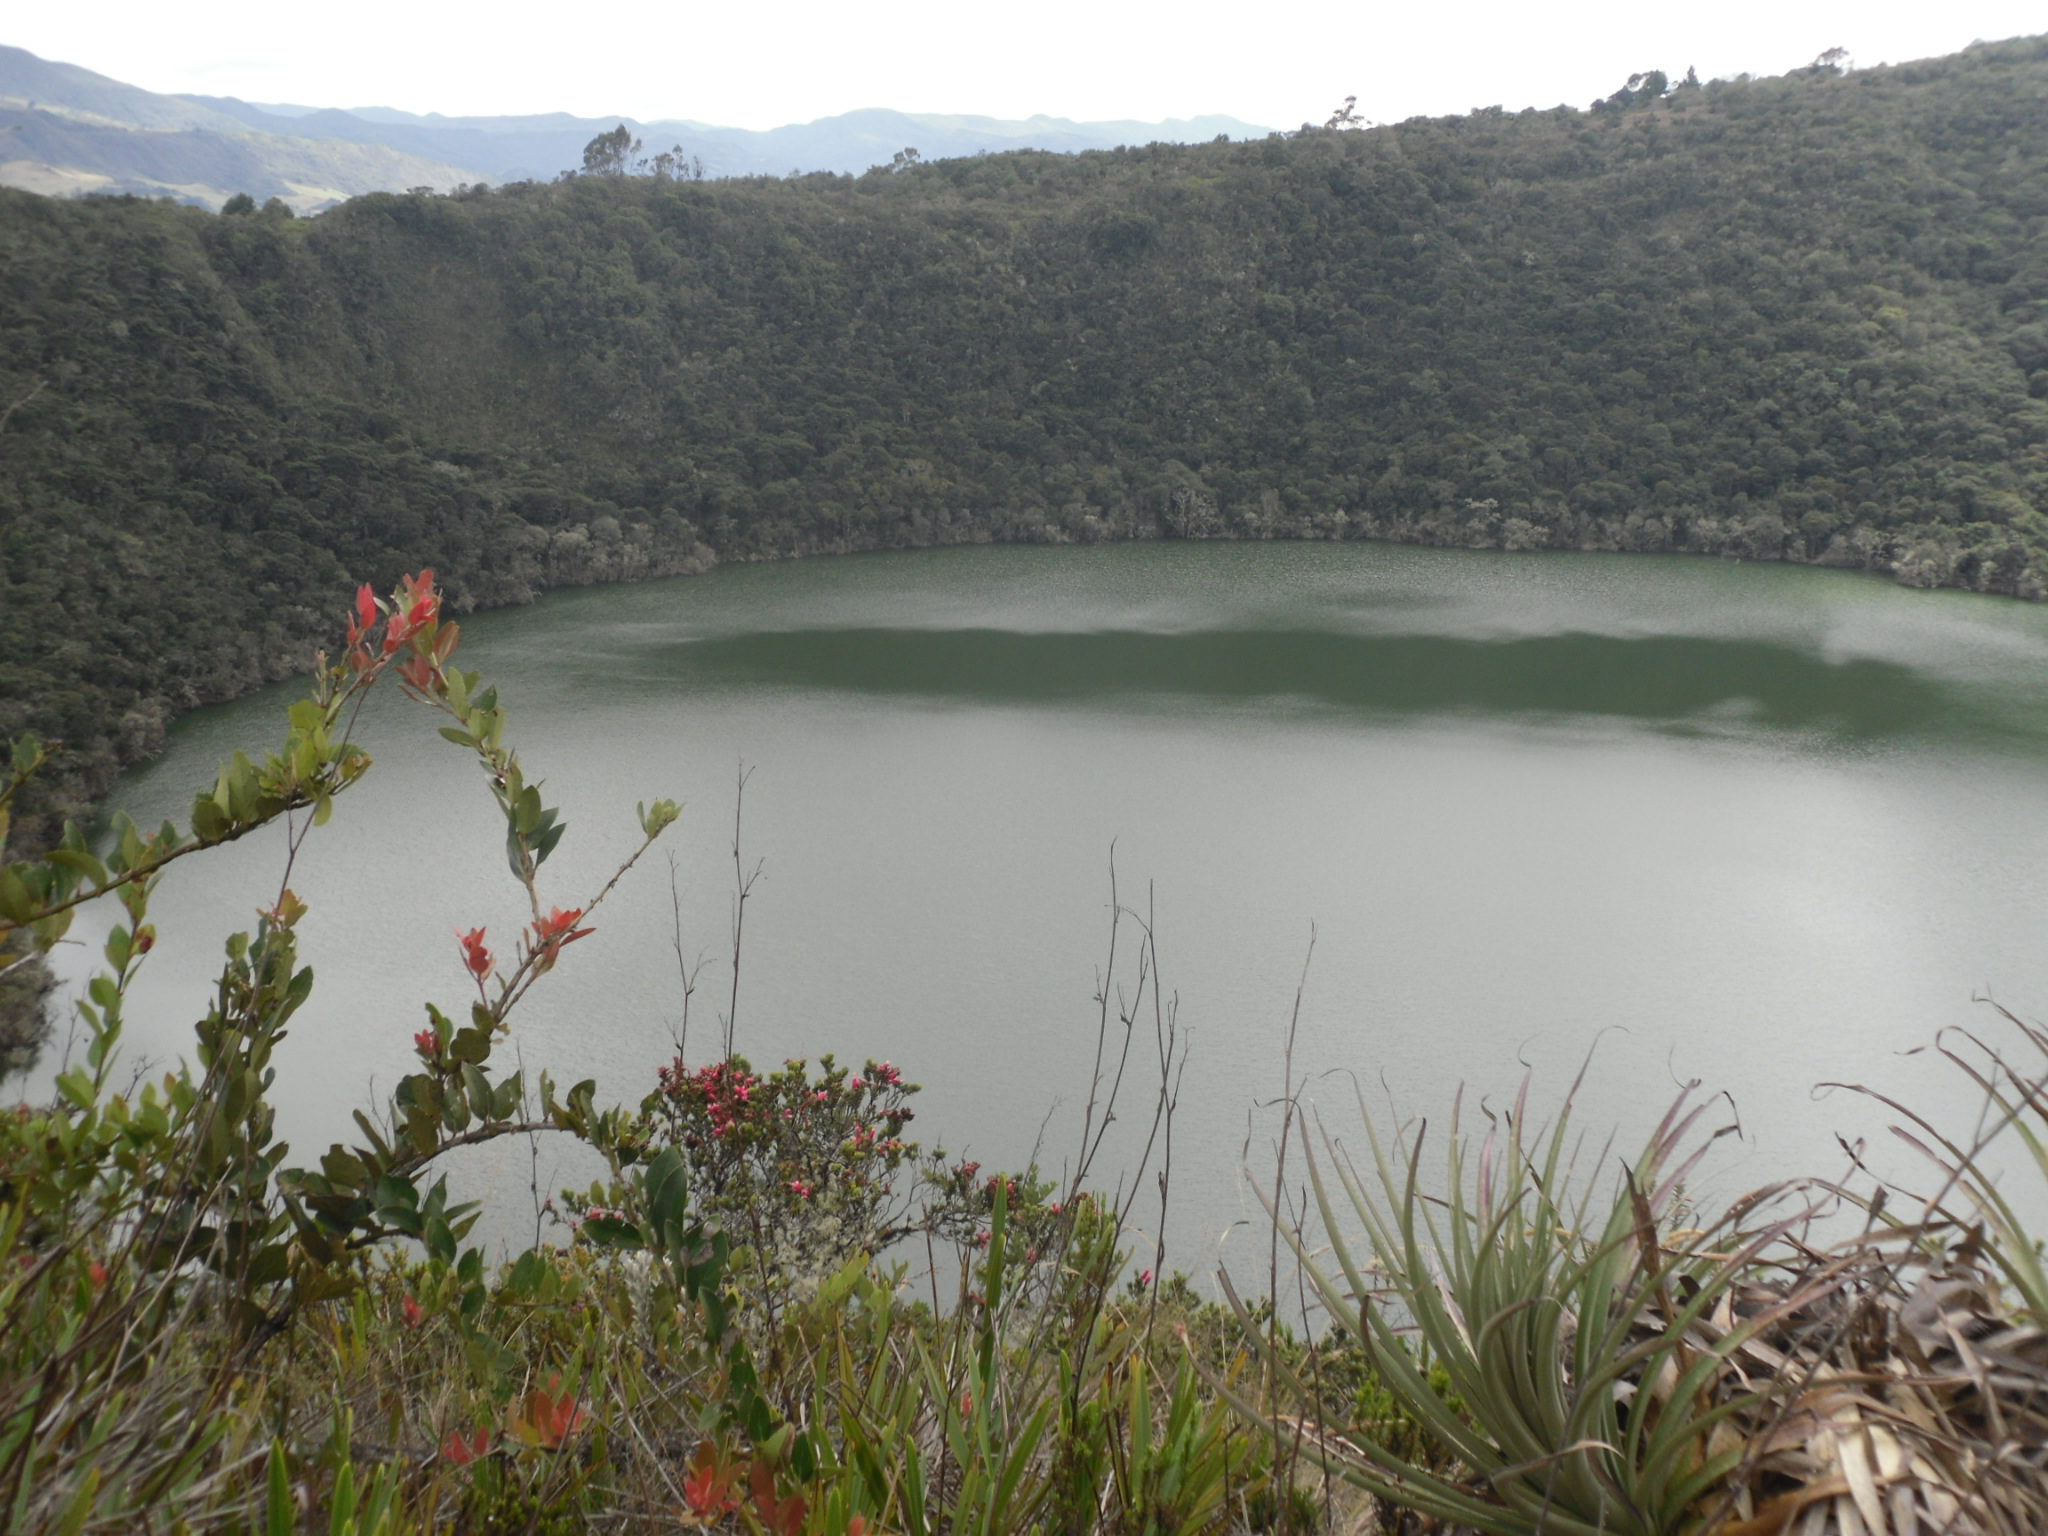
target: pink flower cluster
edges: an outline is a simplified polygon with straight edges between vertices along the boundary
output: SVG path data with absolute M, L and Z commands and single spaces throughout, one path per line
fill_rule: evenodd
M 725 1063 L 714 1063 L 690 1072 L 679 1058 L 672 1066 L 659 1069 L 658 1078 L 661 1094 L 682 1106 L 702 1106 L 715 1137 L 727 1137 L 738 1123 L 758 1081 L 752 1074 Z

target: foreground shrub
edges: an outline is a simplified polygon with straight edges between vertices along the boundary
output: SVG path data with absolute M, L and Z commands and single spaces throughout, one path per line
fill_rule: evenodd
M 1085 1185 L 1145 1030 L 1158 1064 L 1149 1151 L 1169 1147 L 1182 1044 L 1160 991 L 1149 926 L 1117 903 L 1079 1156 L 1064 1184 L 924 1153 L 905 1137 L 914 1089 L 891 1064 L 672 1062 L 636 1110 L 497 1066 L 519 1002 L 586 937 L 617 876 L 569 908 L 542 897 L 541 873 L 564 828 L 505 740 L 496 692 L 449 664 L 459 640 L 425 574 L 381 604 L 362 592 L 339 664 L 323 661 L 278 753 L 226 763 L 181 830 L 119 824 L 102 845 L 72 827 L 48 857 L 0 863 L 0 955 L 47 953 L 86 900 L 122 905 L 80 1010 L 87 1043 L 49 1105 L 0 1116 L 0 1501 L 9 1531 L 547 1531 L 703 1528 L 765 1536 L 1312 1531 L 1363 1518 L 1385 1528 L 1628 1536 L 2027 1532 L 2048 1529 L 2048 1285 L 2022 1194 L 1986 1173 L 1985 1142 L 1957 1143 L 1895 1104 L 1941 1182 L 1916 1206 L 1888 1186 L 1805 1183 L 1760 1192 L 1703 1221 L 1682 1192 L 1710 1141 L 1684 1099 L 1612 1182 L 1572 1167 L 1569 1100 L 1548 1130 L 1531 1128 L 1526 1092 L 1473 1148 L 1453 1116 L 1441 1182 L 1425 1180 L 1421 1126 L 1387 1138 L 1368 1117 L 1363 1171 L 1332 1136 L 1305 1150 L 1307 1190 L 1272 1192 L 1273 1295 L 1223 1311 L 1150 1264 L 1131 1275 L 1130 1203 L 1144 1160 L 1110 1198 Z M 283 820 L 291 859 L 369 763 L 348 732 L 364 693 L 390 673 L 484 769 L 530 918 L 508 939 L 469 929 L 451 947 L 473 1001 L 451 1013 L 429 1003 L 410 1071 L 352 1144 L 291 1165 L 269 1098 L 274 1050 L 313 987 L 296 947 L 308 905 L 283 882 L 251 931 L 234 935 L 190 1065 L 124 1087 L 118 1064 L 129 987 L 156 944 L 149 902 L 169 863 Z M 508 1135 L 570 1134 L 604 1157 L 607 1177 L 565 1200 L 574 1234 L 494 1267 L 467 1238 L 477 1210 L 449 1203 L 442 1162 L 469 1146 Z M 1982 1041 L 1943 1041 L 2042 1176 L 2048 1171 L 2048 1074 L 2027 1075 Z M 931 1260 L 918 1295 L 886 1249 L 910 1234 L 950 1253 L 951 1298 Z M 1312 1295 L 1291 1321 L 1275 1310 L 1283 1241 Z M 48 758 L 25 743 L 0 794 L 0 819 Z M 640 809 L 640 856 L 678 814 L 661 800 Z M 1820 1218 L 1847 1210 L 1868 1218 L 1850 1239 L 1824 1243 Z M 1329 1249 L 1281 1213 L 1312 1195 Z M 2018 1027 L 2047 1059 L 2048 1032 Z
M 516 1007 L 586 937 L 608 892 L 678 814 L 672 801 L 640 808 L 641 847 L 611 880 L 570 907 L 542 897 L 541 873 L 564 827 L 510 748 L 496 692 L 450 664 L 459 640 L 426 573 L 382 603 L 362 590 L 338 664 L 323 659 L 279 750 L 258 762 L 238 753 L 195 800 L 188 825 L 147 833 L 121 820 L 102 846 L 73 826 L 48 856 L 0 864 L 0 964 L 47 952 L 85 901 L 123 905 L 81 1009 L 88 1041 L 51 1103 L 0 1119 L 0 1504 L 9 1530 L 534 1531 L 692 1524 L 818 1536 L 1018 1528 L 1049 1510 L 1064 1529 L 1197 1530 L 1223 1524 L 1276 1475 L 1241 1425 L 1179 1365 L 1142 1287 L 1119 1300 L 1124 1211 L 1024 1173 L 987 1175 L 934 1153 L 914 1181 L 908 1085 L 888 1063 L 851 1073 L 828 1057 L 760 1076 L 741 1058 L 669 1067 L 639 1111 L 598 1108 L 590 1081 L 563 1092 L 495 1066 Z M 478 760 L 505 822 L 505 858 L 532 915 L 508 940 L 471 928 L 452 947 L 474 1001 L 453 1012 L 429 1003 L 410 1071 L 352 1144 L 291 1165 L 268 1099 L 274 1051 L 314 983 L 296 948 L 308 904 L 283 883 L 251 932 L 235 934 L 191 1064 L 123 1090 L 118 1065 L 128 989 L 156 942 L 148 905 L 168 864 L 282 820 L 291 859 L 370 764 L 349 733 L 364 694 L 387 677 L 442 718 L 441 734 Z M 441 1161 L 498 1136 L 575 1135 L 606 1158 L 611 1177 L 568 1208 L 582 1218 L 568 1247 L 540 1246 L 495 1269 L 466 1239 L 478 1212 L 449 1202 Z M 902 1271 L 876 1270 L 871 1255 L 913 1229 L 953 1248 L 959 1290 L 949 1310 L 908 1301 Z M 0 794 L 0 824 L 49 757 L 24 741 Z
M 856 1253 L 877 1253 L 908 1231 L 908 1195 L 899 1176 L 919 1151 L 901 1135 L 913 1115 L 907 1100 L 919 1090 L 889 1064 L 870 1061 L 856 1074 L 826 1055 L 814 1080 L 801 1059 L 762 1077 L 739 1055 L 691 1069 L 680 1057 L 659 1072 L 659 1087 L 641 1106 L 658 1126 L 658 1141 L 678 1149 L 700 1200 L 731 1231 L 743 1235 L 764 1266 L 785 1275 L 816 1277 L 837 1269 Z

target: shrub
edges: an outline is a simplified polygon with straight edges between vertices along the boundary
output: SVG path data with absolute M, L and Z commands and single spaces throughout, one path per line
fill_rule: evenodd
M 840 1268 L 855 1252 L 878 1253 L 909 1231 L 908 1197 L 898 1178 L 916 1159 L 919 1148 L 901 1136 L 913 1116 L 907 1100 L 918 1091 L 891 1064 L 869 1061 L 855 1074 L 827 1054 L 813 1079 L 804 1060 L 788 1060 L 780 1070 L 762 1077 L 739 1055 L 692 1069 L 680 1057 L 659 1072 L 659 1087 L 641 1106 L 655 1124 L 657 1142 L 678 1149 L 700 1202 L 758 1255 L 765 1270 L 812 1281 Z
M 990 1175 L 904 1141 L 914 1087 L 885 1062 L 852 1073 L 829 1057 L 759 1076 L 744 1059 L 667 1068 L 638 1112 L 597 1107 L 589 1081 L 563 1092 L 495 1064 L 517 1005 L 585 937 L 614 880 L 571 907 L 542 898 L 541 874 L 564 829 L 511 749 L 496 692 L 450 664 L 460 638 L 426 572 L 381 603 L 362 589 L 337 663 L 323 659 L 279 749 L 258 761 L 238 752 L 195 800 L 187 828 L 117 825 L 104 846 L 71 827 L 47 857 L 0 861 L 0 955 L 47 953 L 83 902 L 111 898 L 124 908 L 84 1002 L 87 1047 L 49 1105 L 0 1117 L 0 1500 L 9 1530 L 288 1530 L 304 1524 L 364 1536 L 433 1529 L 548 1531 L 690 1522 L 793 1536 L 1008 1529 L 1050 1508 L 1073 1529 L 1208 1529 L 1266 1485 L 1244 1429 L 1178 1365 L 1147 1286 L 1120 1298 L 1122 1210 L 1025 1174 Z M 292 856 L 369 766 L 348 732 L 364 693 L 387 676 L 442 719 L 441 734 L 480 761 L 505 823 L 504 855 L 532 915 L 508 941 L 472 928 L 453 947 L 475 999 L 460 1013 L 428 1005 L 410 1071 L 377 1114 L 359 1113 L 360 1141 L 292 1166 L 268 1100 L 273 1052 L 313 986 L 295 946 L 309 904 L 283 883 L 253 929 L 231 937 L 214 1005 L 197 1029 L 195 1061 L 122 1092 L 115 1084 L 129 987 L 155 945 L 149 902 L 167 865 L 282 820 Z M 567 1249 L 538 1246 L 495 1270 L 466 1238 L 478 1212 L 451 1202 L 438 1167 L 449 1154 L 498 1136 L 574 1134 L 607 1158 L 611 1173 Z M 948 1240 L 961 1256 L 959 1305 L 913 1308 L 869 1256 L 912 1229 Z M 0 839 L 8 807 L 49 758 L 24 741 L 0 790 Z M 638 858 L 678 814 L 660 800 L 641 808 Z

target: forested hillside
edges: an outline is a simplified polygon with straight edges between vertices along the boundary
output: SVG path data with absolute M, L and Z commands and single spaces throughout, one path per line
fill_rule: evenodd
M 549 586 L 696 570 L 713 560 L 989 539 L 1365 537 L 1459 545 L 1693 551 L 1871 567 L 1908 582 L 2042 596 L 2048 564 L 2048 38 L 1897 68 L 1626 94 L 1592 112 L 1498 113 L 1204 146 L 978 157 L 852 177 L 700 182 L 598 176 L 449 197 L 371 195 L 310 221 L 273 210 L 220 216 L 154 202 L 0 196 L 0 661 L 0 739 L 29 726 L 71 745 L 71 795 L 93 794 L 117 764 L 151 749 L 171 713 L 300 669 L 351 584 L 432 564 L 458 606 L 525 601 Z

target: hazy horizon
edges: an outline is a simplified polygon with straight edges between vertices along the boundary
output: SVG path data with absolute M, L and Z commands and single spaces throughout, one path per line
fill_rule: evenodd
M 1838 0 L 1770 4 L 1743 0 L 1712 12 L 1648 13 L 1607 0 L 1545 10 L 1489 1 L 1475 9 L 1384 17 L 1324 0 L 1291 14 L 1288 27 L 1260 26 L 1210 0 L 1189 7 L 1107 9 L 1060 0 L 1030 18 L 919 3 L 878 25 L 871 17 L 808 0 L 781 9 L 765 46 L 760 12 L 641 18 L 626 28 L 561 30 L 553 13 L 369 0 L 353 13 L 358 25 L 340 35 L 311 13 L 234 0 L 181 10 L 114 0 L 89 12 L 52 8 L 18 17 L 7 42 L 152 91 L 348 109 L 349 102 L 419 115 L 520 116 L 549 113 L 695 122 L 759 131 L 876 107 L 913 114 L 1145 122 L 1223 115 L 1284 129 L 1324 117 L 1347 96 L 1373 121 L 1458 113 L 1480 106 L 1583 106 L 1641 69 L 1698 70 L 1702 77 L 1781 73 L 1839 46 L 1861 67 L 1934 55 L 2042 29 L 2041 13 L 2014 0 L 1970 0 L 1937 9 L 1883 12 Z

